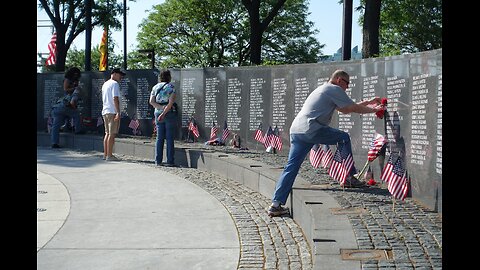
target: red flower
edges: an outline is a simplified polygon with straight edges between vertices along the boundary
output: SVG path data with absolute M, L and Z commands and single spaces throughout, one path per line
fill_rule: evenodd
M 382 119 L 383 119 L 384 113 L 385 113 L 385 109 L 387 105 L 387 104 L 388 101 L 386 97 L 382 98 L 381 103 L 383 105 L 383 109 L 378 111 L 375 113 L 377 117 L 377 118 Z
M 372 178 L 367 182 L 367 185 L 371 186 L 376 185 L 376 181 Z

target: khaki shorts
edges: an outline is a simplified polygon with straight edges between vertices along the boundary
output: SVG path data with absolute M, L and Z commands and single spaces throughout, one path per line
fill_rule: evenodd
M 103 118 L 105 129 L 105 133 L 108 134 L 118 134 L 119 131 L 120 121 L 114 121 L 115 115 L 116 114 L 107 114 L 102 116 Z

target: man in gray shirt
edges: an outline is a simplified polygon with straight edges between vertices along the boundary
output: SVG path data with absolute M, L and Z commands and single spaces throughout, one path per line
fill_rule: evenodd
M 345 92 L 349 84 L 349 74 L 342 70 L 336 70 L 331 76 L 328 82 L 317 88 L 308 96 L 304 103 L 302 108 L 293 121 L 290 130 L 290 149 L 287 163 L 282 174 L 277 182 L 271 205 L 267 211 L 270 216 L 277 216 L 289 213 L 289 209 L 281 205 L 285 204 L 301 165 L 314 144 L 338 145 L 344 147 L 349 154 L 351 154 L 351 143 L 349 134 L 341 130 L 329 127 L 333 114 L 335 110 L 345 114 L 354 112 L 360 114 L 371 113 L 375 113 L 383 108 L 380 97 L 375 97 L 369 100 L 363 101 L 356 103 L 348 97 Z M 353 165 L 346 182 L 351 184 L 359 181 L 352 176 L 357 172 Z M 367 106 L 374 103 L 373 107 Z

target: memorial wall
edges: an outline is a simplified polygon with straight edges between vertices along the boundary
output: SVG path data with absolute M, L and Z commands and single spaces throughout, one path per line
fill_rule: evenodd
M 202 143 L 209 139 L 211 126 L 217 124 L 219 137 L 226 124 L 231 131 L 240 135 L 243 147 L 254 149 L 265 149 L 254 138 L 255 129 L 261 128 L 264 133 L 270 127 L 277 127 L 283 142 L 282 154 L 287 155 L 289 148 L 289 128 L 294 118 L 301 108 L 307 96 L 318 86 L 327 81 L 334 70 L 344 68 L 350 75 L 350 83 L 347 94 L 356 102 L 376 96 L 388 98 L 387 112 L 382 120 L 371 114 L 347 114 L 335 113 L 331 125 L 351 134 L 355 165 L 359 171 L 367 161 L 367 153 L 376 132 L 388 138 L 385 158 L 378 158 L 370 164 L 376 180 L 380 181 L 380 171 L 391 156 L 401 160 L 411 184 L 410 195 L 422 202 L 430 209 L 441 212 L 442 200 L 442 49 L 419 53 L 390 57 L 326 63 L 273 66 L 182 69 L 172 69 L 172 82 L 177 91 L 177 103 L 180 109 L 176 139 L 183 140 L 194 138 L 187 128 L 192 117 L 199 128 L 200 136 L 194 140 Z M 158 81 L 159 70 L 129 70 L 121 83 L 121 134 L 151 137 L 153 133 L 153 109 L 148 102 L 151 89 Z M 79 108 L 85 129 L 92 133 L 103 134 L 103 124 L 98 121 L 101 114 L 101 86 L 110 76 L 110 72 L 83 72 L 80 83 L 81 97 Z M 52 103 L 63 94 L 63 73 L 37 73 L 37 131 L 46 131 Z M 138 120 L 138 129 L 130 123 Z

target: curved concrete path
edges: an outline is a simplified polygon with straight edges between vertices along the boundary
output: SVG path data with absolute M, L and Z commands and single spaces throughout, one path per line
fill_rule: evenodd
M 82 154 L 70 151 L 37 148 L 37 269 L 222 269 L 236 269 L 239 261 L 240 247 L 237 230 L 231 217 L 221 203 L 201 188 L 179 177 L 154 167 L 135 163 L 103 161 L 100 156 Z

